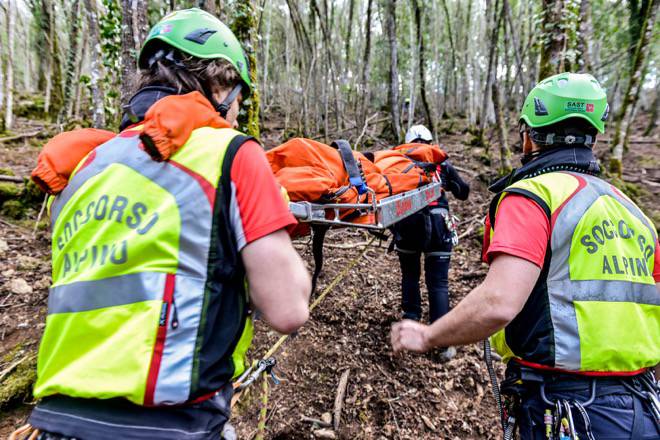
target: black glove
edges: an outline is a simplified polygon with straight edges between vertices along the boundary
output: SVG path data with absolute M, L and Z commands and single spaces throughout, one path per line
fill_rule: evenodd
M 446 160 L 440 165 L 441 169 L 441 176 L 444 188 L 452 193 L 458 200 L 465 200 L 468 198 L 470 189 L 469 184 L 462 180 L 458 172 L 452 165 L 450 161 Z

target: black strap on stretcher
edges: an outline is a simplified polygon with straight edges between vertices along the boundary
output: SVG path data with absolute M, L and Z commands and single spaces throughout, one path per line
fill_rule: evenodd
M 362 169 L 359 163 L 355 158 L 350 144 L 345 140 L 336 140 L 330 145 L 339 151 L 344 167 L 348 174 L 350 186 L 354 187 L 357 191 L 359 196 L 365 194 L 369 189 L 366 183 Z M 312 226 L 312 252 L 314 260 L 314 269 L 312 279 L 312 293 L 315 292 L 319 276 L 322 270 L 324 261 L 323 248 L 324 240 L 327 232 L 330 228 L 330 225 L 317 224 Z
M 361 167 L 353 155 L 353 152 L 347 140 L 336 140 L 330 145 L 334 148 L 338 149 L 344 166 L 349 176 L 349 181 L 351 185 L 355 187 L 359 195 L 365 194 L 368 190 Z

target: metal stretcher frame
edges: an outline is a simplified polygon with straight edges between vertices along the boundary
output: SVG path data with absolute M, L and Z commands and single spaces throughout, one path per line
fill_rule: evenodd
M 370 229 L 382 230 L 419 211 L 442 196 L 442 186 L 440 181 L 435 181 L 420 188 L 395 195 L 377 201 L 373 192 L 370 193 L 371 203 L 339 204 L 322 204 L 307 202 L 289 202 L 289 208 L 293 215 L 301 222 L 334 226 L 346 226 Z M 374 214 L 374 222 L 365 224 L 346 221 L 340 219 L 340 211 L 348 209 L 356 209 L 363 215 Z

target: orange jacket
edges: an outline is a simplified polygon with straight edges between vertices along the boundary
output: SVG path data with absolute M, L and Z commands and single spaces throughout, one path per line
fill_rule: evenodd
M 168 159 L 185 144 L 193 130 L 201 127 L 230 128 L 230 124 L 218 114 L 206 98 L 198 92 L 193 92 L 183 95 L 172 95 L 157 101 L 147 112 L 141 126 L 141 137 L 144 149 L 156 160 L 160 161 Z M 62 191 L 67 184 L 70 176 L 79 162 L 83 160 L 92 150 L 114 137 L 115 133 L 105 130 L 87 128 L 61 133 L 49 140 L 38 156 L 37 165 L 31 174 L 32 180 L 46 192 L 55 195 Z

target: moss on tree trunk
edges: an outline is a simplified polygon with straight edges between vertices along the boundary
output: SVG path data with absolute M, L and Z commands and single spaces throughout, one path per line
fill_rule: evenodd
M 259 117 L 260 97 L 257 88 L 257 74 L 256 51 L 257 42 L 256 37 L 256 16 L 254 6 L 252 0 L 238 0 L 235 2 L 234 19 L 230 27 L 241 43 L 247 55 L 250 66 L 250 75 L 253 87 L 252 94 L 248 100 L 244 101 L 243 107 L 239 115 L 239 120 L 240 130 L 254 137 L 259 137 L 260 132 Z

